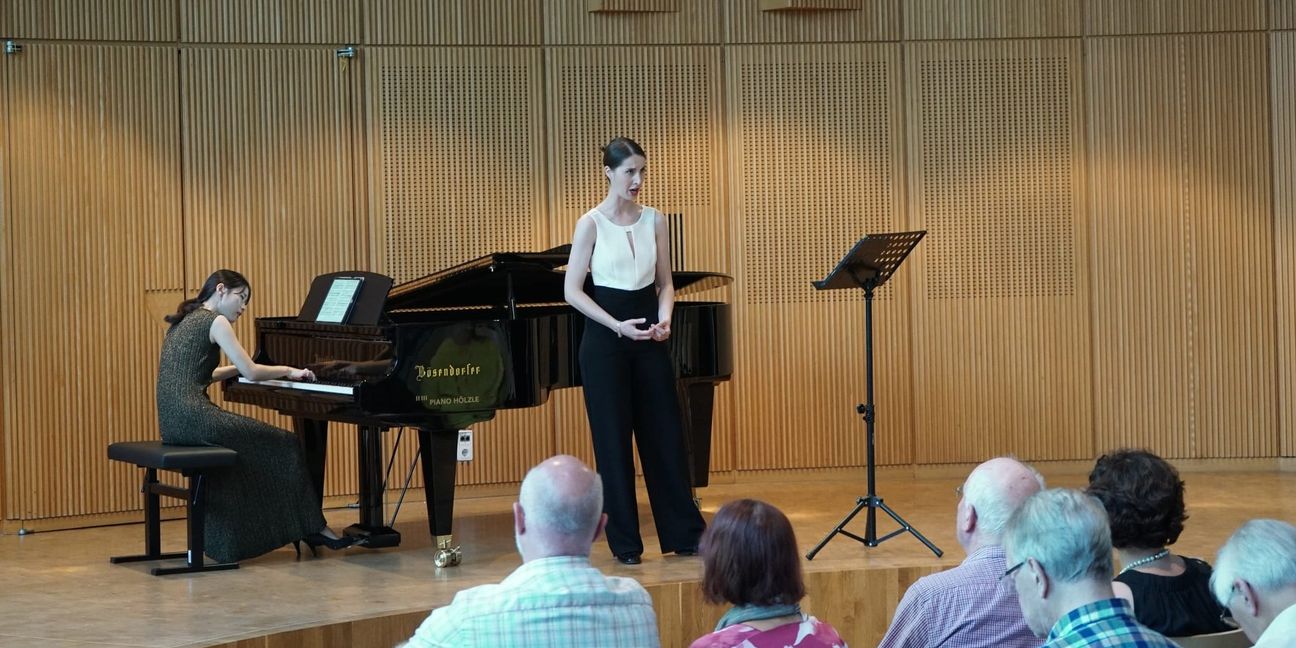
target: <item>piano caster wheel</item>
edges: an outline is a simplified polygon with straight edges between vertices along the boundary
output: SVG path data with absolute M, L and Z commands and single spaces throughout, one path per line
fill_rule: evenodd
M 434 563 L 437 568 L 457 566 L 460 564 L 462 556 L 460 546 L 448 549 L 439 549 L 434 556 Z

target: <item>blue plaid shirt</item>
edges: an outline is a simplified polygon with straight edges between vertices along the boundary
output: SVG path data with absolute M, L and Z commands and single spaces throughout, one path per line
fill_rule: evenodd
M 1112 598 L 1097 601 L 1080 607 L 1061 617 L 1051 630 L 1042 648 L 1072 648 L 1091 647 L 1114 648 L 1146 648 L 1177 647 L 1174 643 L 1160 634 L 1139 624 L 1136 620 L 1131 606 L 1124 599 Z
M 459 592 L 450 605 L 433 610 L 408 643 L 409 648 L 525 648 L 587 646 L 612 646 L 634 648 L 656 648 L 659 644 L 656 619 L 649 594 L 634 579 L 603 575 L 583 556 L 564 556 L 533 560 L 522 565 L 499 584 L 483 585 Z

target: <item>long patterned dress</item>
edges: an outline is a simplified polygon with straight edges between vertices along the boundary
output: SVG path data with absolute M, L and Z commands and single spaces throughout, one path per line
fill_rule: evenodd
M 296 435 L 272 426 L 222 409 L 212 403 L 207 393 L 213 371 L 219 364 L 220 348 L 209 340 L 209 330 L 217 313 L 201 308 L 190 313 L 168 332 L 162 347 L 156 392 L 161 436 L 164 443 L 180 445 L 213 445 L 231 448 L 239 453 L 235 467 L 212 472 L 206 484 L 205 553 L 219 561 L 236 561 L 258 556 L 324 528 L 325 522 Z

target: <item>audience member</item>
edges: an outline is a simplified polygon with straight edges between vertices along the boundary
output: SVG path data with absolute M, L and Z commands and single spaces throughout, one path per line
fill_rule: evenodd
M 996 458 L 982 464 L 973 470 L 960 488 L 961 497 L 956 508 L 956 537 L 968 556 L 959 566 L 918 580 L 905 592 L 880 648 L 957 647 L 996 646 L 1000 648 L 1035 647 L 1040 644 L 1023 619 L 1015 590 L 1000 578 L 1006 567 L 1001 535 L 1010 517 L 1026 499 L 1044 488 L 1044 480 L 1034 469 L 1010 458 Z
M 1028 625 L 1037 636 L 1046 638 L 1044 648 L 1102 647 L 1107 648 L 1152 648 L 1175 645 L 1162 635 L 1138 623 L 1128 602 L 1114 596 L 1112 588 L 1112 549 L 1107 516 L 1097 499 L 1078 491 L 1067 489 L 1052 489 L 1040 492 L 1029 498 L 1010 519 L 1003 538 L 1007 561 L 1013 564 L 1003 573 L 1017 590 L 1021 609 Z
M 1233 617 L 1256 648 L 1291 648 L 1296 645 L 1296 527 L 1287 522 L 1269 519 L 1258 519 L 1247 522 L 1230 537 L 1218 553 L 1211 586 L 1218 601 L 1230 610 Z
M 805 594 L 798 546 L 790 522 L 782 512 L 766 502 L 744 499 L 723 505 L 701 537 L 700 548 L 704 569 L 701 586 L 705 598 L 712 603 L 727 602 L 733 606 L 720 620 L 714 632 L 694 641 L 691 648 L 757 648 L 776 647 L 825 648 L 846 645 L 831 626 L 803 613 L 798 604 Z
M 458 648 L 524 646 L 591 646 L 595 645 L 649 647 L 660 645 L 651 597 L 634 579 L 604 576 L 588 562 L 591 546 L 604 529 L 602 482 L 599 476 L 574 457 L 562 455 L 543 461 L 526 475 L 513 508 L 515 538 L 523 564 L 499 584 L 484 585 L 459 592 L 450 605 L 434 610 L 406 645 L 415 648 L 443 646 Z
M 1089 477 L 1088 493 L 1103 503 L 1110 522 L 1111 540 L 1123 565 L 1113 584 L 1114 594 L 1132 604 L 1138 622 L 1167 636 L 1188 636 L 1229 630 L 1233 626 L 1221 619 L 1209 586 L 1211 567 L 1204 561 L 1172 554 L 1167 547 L 1177 541 L 1185 522 L 1184 484 L 1174 467 L 1160 457 L 1147 451 L 1125 449 L 1099 457 Z

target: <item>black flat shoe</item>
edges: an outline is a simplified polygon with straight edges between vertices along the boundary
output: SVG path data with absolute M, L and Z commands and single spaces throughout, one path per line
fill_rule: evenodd
M 623 564 L 630 565 L 637 565 L 642 563 L 641 552 L 628 552 L 630 553 L 614 554 L 617 561 Z
M 696 556 L 698 553 L 698 547 L 696 545 L 688 547 L 682 548 L 674 551 L 674 554 L 678 556 Z

